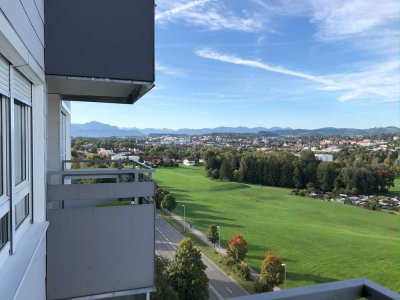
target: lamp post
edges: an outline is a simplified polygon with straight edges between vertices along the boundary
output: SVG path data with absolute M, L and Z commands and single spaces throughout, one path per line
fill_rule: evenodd
M 284 287 L 286 290 L 286 264 L 284 263 L 282 263 L 281 266 L 284 267 Z
M 220 255 L 221 255 L 220 251 L 221 253 L 220 237 L 221 239 L 220 230 L 220 226 L 217 226 L 218 231 L 218 235 L 219 241 L 218 247 L 219 261 L 221 260 Z
M 184 211 L 184 215 L 183 222 L 184 223 L 183 226 L 184 232 L 186 228 L 185 213 L 185 205 L 182 205 Z

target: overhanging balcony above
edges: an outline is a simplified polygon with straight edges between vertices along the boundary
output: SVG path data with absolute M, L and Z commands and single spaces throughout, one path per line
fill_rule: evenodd
M 150 90 L 154 85 L 154 0 L 149 0 L 46 0 L 45 5 L 45 63 L 48 93 L 61 95 L 63 100 L 88 101 L 119 103 L 133 103 Z

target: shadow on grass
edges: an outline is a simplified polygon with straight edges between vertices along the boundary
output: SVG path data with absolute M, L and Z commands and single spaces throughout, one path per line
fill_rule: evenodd
M 226 181 L 220 181 L 220 183 L 222 183 L 217 186 L 213 186 L 208 189 L 208 191 L 214 192 L 227 191 L 241 190 L 250 188 L 250 186 L 246 184 L 234 183 Z
M 307 274 L 303 273 L 287 272 L 287 279 L 289 280 L 298 281 L 302 281 L 314 283 L 323 283 L 335 281 L 339 280 L 335 278 L 321 276 L 317 274 Z

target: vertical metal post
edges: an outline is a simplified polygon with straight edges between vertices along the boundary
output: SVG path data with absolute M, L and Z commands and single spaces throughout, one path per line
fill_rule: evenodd
M 281 266 L 284 267 L 284 287 L 286 290 L 286 264 L 284 263 L 282 263 Z
M 185 213 L 185 205 L 182 205 L 184 210 L 183 226 L 184 231 L 184 233 L 186 228 Z
M 220 257 L 221 253 L 221 247 L 220 240 L 221 236 L 220 231 L 220 226 L 217 226 L 218 230 L 219 245 L 218 246 L 219 262 L 221 259 Z

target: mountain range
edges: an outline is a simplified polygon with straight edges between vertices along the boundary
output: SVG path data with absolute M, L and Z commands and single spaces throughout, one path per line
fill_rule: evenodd
M 74 137 L 111 137 L 146 136 L 150 134 L 168 134 L 191 135 L 196 135 L 218 133 L 259 133 L 268 136 L 291 135 L 357 135 L 391 133 L 400 134 L 400 129 L 397 127 L 378 127 L 367 129 L 341 128 L 328 127 L 316 129 L 293 129 L 288 127 L 284 128 L 278 127 L 267 128 L 263 127 L 255 127 L 251 128 L 247 127 L 219 127 L 213 128 L 191 129 L 184 128 L 176 130 L 164 128 L 146 128 L 142 129 L 136 128 L 122 128 L 94 121 L 83 124 L 71 124 L 71 135 Z

